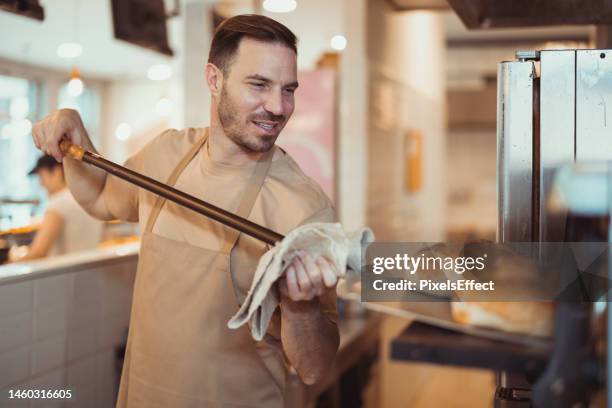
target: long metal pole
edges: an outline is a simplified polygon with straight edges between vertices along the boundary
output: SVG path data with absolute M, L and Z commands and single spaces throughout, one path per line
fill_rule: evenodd
M 187 208 L 266 243 L 272 245 L 284 238 L 284 236 L 253 222 L 183 192 L 172 187 L 112 162 L 94 153 L 88 151 L 64 139 L 60 144 L 60 149 L 66 154 L 73 158 L 92 165 L 155 194 L 165 198 L 177 204 Z

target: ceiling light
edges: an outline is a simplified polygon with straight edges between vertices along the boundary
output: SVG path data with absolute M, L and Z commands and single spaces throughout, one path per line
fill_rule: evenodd
M 68 82 L 67 86 L 67 90 L 70 95 L 74 97 L 77 97 L 81 95 L 83 91 L 84 87 L 83 81 L 79 78 L 73 78 Z
M 82 80 L 80 77 L 80 73 L 77 68 L 73 68 L 70 75 L 70 79 L 67 85 L 67 90 L 69 95 L 73 97 L 77 97 L 81 95 L 84 89 L 84 85 Z
M 162 64 L 156 64 L 158 65 L 153 65 L 149 68 L 147 72 L 147 76 L 150 80 L 157 81 L 161 81 L 166 80 L 170 78 L 172 74 L 172 70 L 168 65 Z
M 115 137 L 119 140 L 124 141 L 130 138 L 132 133 L 132 130 L 130 125 L 126 123 L 120 123 L 117 127 L 115 133 Z
M 171 112 L 173 108 L 173 101 L 167 98 L 163 97 L 157 101 L 155 108 L 155 111 L 159 116 L 164 117 L 168 116 Z
M 24 119 L 28 116 L 29 112 L 29 102 L 27 97 L 23 96 L 19 96 L 11 99 L 10 104 L 9 111 L 11 119 L 15 120 L 19 120 Z
M 346 38 L 342 35 L 336 35 L 331 38 L 330 43 L 331 47 L 336 50 L 340 51 L 345 49 L 347 44 L 347 42 Z
M 290 12 L 295 10 L 297 6 L 297 2 L 294 0 L 264 0 L 262 5 L 265 10 L 270 12 L 277 13 L 285 13 Z
M 58 57 L 62 58 L 66 58 L 70 59 L 79 57 L 82 53 L 82 46 L 77 43 L 66 42 L 59 45 L 56 52 L 57 52 Z

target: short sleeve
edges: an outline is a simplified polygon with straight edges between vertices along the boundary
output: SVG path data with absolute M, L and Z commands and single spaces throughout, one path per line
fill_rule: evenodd
M 48 202 L 46 211 L 53 212 L 59 215 L 64 219 L 68 219 L 70 217 L 70 213 L 73 207 L 70 204 L 71 194 L 68 190 L 67 194 L 63 192 L 51 197 Z
M 150 140 L 124 163 L 125 167 L 158 181 L 165 182 L 171 170 L 201 135 L 201 129 L 189 128 L 181 132 L 174 129 L 167 129 Z M 122 220 L 133 222 L 139 221 L 139 207 L 144 196 L 143 189 L 109 174 L 106 181 L 103 194 L 107 210 L 115 217 Z
M 300 226 L 312 223 L 319 222 L 336 222 L 337 218 L 336 213 L 334 209 L 331 205 L 328 205 L 313 214 L 300 222 L 298 225 Z

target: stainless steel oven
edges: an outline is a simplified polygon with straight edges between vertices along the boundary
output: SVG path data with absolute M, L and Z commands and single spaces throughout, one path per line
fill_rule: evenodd
M 498 177 L 498 242 L 551 242 L 593 240 L 609 241 L 609 166 L 605 163 L 612 160 L 612 50 L 543 50 L 516 52 L 516 60 L 499 63 L 498 73 L 498 108 L 497 131 Z M 607 350 L 596 349 L 595 344 L 609 337 L 606 318 L 608 302 L 586 303 L 562 303 L 558 305 L 553 351 L 546 370 L 537 378 L 527 378 L 521 373 L 499 372 L 495 403 L 496 407 L 524 407 L 532 406 L 577 407 L 592 402 L 595 394 L 606 394 L 605 377 L 609 378 L 606 359 Z M 582 182 L 571 193 L 580 195 L 584 202 L 606 198 L 601 210 L 586 217 L 569 202 L 562 206 L 551 206 L 552 187 L 559 188 L 557 175 L 562 166 L 569 166 L 574 181 Z M 590 175 L 583 168 L 599 165 L 599 169 Z M 589 180 L 599 180 L 591 189 L 583 188 Z M 607 176 L 596 178 L 597 171 Z M 584 178 L 576 178 L 581 171 Z M 593 322 L 603 327 L 594 327 Z

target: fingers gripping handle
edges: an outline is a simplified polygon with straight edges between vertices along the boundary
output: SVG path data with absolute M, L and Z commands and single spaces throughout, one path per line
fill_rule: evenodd
M 60 142 L 59 146 L 62 153 L 75 159 L 81 161 L 85 152 L 85 150 L 80 146 L 73 144 L 68 140 L 65 139 Z

